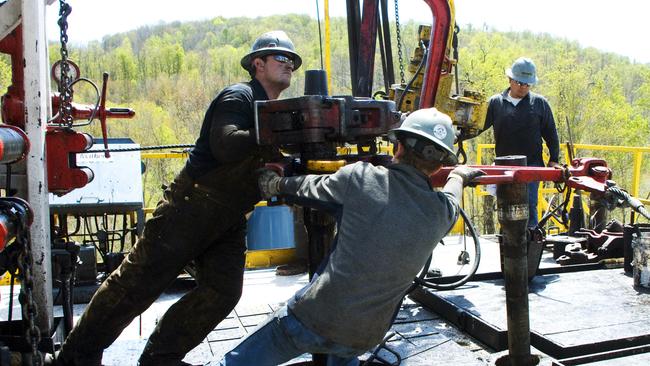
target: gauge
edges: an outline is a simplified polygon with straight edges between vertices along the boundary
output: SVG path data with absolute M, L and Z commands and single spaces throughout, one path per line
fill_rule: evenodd
M 57 60 L 52 66 L 51 72 L 51 76 L 57 84 L 61 84 L 61 80 L 62 64 L 63 64 L 62 60 Z M 80 75 L 80 69 L 78 65 L 71 60 L 67 60 L 67 64 L 69 65 L 68 74 L 70 82 L 72 82 L 78 79 Z

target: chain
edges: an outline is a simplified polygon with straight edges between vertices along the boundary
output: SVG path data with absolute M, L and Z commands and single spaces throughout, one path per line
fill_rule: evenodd
M 15 243 L 23 247 L 18 259 L 18 265 L 21 277 L 21 288 L 19 298 L 21 304 L 23 321 L 26 322 L 27 326 L 25 337 L 31 348 L 32 356 L 32 365 L 37 366 L 42 366 L 42 361 L 38 350 L 38 346 L 40 342 L 41 334 L 40 330 L 36 324 L 36 318 L 38 313 L 36 305 L 33 298 L 32 258 L 30 233 L 27 224 L 27 216 L 26 212 L 17 214 L 19 225 Z
M 129 152 L 138 151 L 157 150 L 161 150 L 177 148 L 192 148 L 196 146 L 193 144 L 175 144 L 171 145 L 163 145 L 151 146 L 139 147 L 127 148 L 107 149 L 93 150 L 85 151 L 78 154 L 97 153 L 102 153 L 107 151 L 110 152 Z
M 63 0 L 59 1 L 60 6 L 58 24 L 60 29 L 61 57 L 61 70 L 59 90 L 61 100 L 58 113 L 61 118 L 61 122 L 71 128 L 73 122 L 72 113 L 72 97 L 71 82 L 69 74 L 70 66 L 68 63 L 68 55 L 67 44 L 68 40 L 67 31 L 68 25 L 67 18 L 71 12 L 71 7 Z
M 394 0 L 395 10 L 396 33 L 396 37 L 398 53 L 398 58 L 400 73 L 400 78 L 401 84 L 405 84 L 404 62 L 403 60 L 402 45 L 400 25 L 399 16 L 398 4 L 398 0 Z

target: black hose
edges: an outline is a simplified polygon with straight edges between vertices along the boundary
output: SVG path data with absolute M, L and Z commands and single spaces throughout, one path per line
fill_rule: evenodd
M 618 197 L 622 200 L 630 207 L 637 212 L 646 218 L 650 220 L 650 215 L 646 209 L 641 201 L 636 198 L 632 196 L 627 192 L 617 187 L 609 187 L 606 191 Z
M 412 86 L 413 82 L 415 81 L 427 60 L 428 50 L 422 41 L 420 41 L 420 44 L 423 49 L 423 56 L 419 66 L 413 76 L 407 84 L 398 101 L 397 106 L 397 110 L 402 111 L 402 106 L 403 100 L 405 96 Z
M 469 230 L 475 245 L 475 258 L 469 273 L 456 281 L 451 283 L 439 283 L 425 278 L 431 264 L 433 253 L 431 254 L 419 275 L 415 277 L 414 282 L 407 291 L 408 293 L 414 290 L 418 285 L 437 290 L 449 290 L 454 289 L 468 282 L 477 271 L 480 261 L 481 254 L 479 237 L 467 214 L 463 209 L 459 207 L 459 212 Z

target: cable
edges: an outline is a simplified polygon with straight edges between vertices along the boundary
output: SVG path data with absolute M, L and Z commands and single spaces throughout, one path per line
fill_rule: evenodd
M 94 82 L 89 79 L 81 77 L 74 81 L 69 85 L 69 89 L 78 82 L 83 81 L 88 82 L 95 90 L 96 96 L 97 96 L 96 100 L 95 105 L 88 120 L 85 122 L 74 124 L 68 127 L 80 127 L 89 125 L 93 120 L 98 110 L 101 97 L 99 90 L 97 86 Z M 60 117 L 60 110 L 48 122 L 48 124 L 52 124 L 62 126 L 68 126 L 66 123 L 56 122 Z
M 416 79 L 419 73 L 422 69 L 426 61 L 428 53 L 428 49 L 424 44 L 424 42 L 420 41 L 420 44 L 423 49 L 423 56 L 419 66 L 411 79 L 407 84 L 398 101 L 397 106 L 397 110 L 401 111 L 402 110 L 402 106 L 403 100 L 405 96 L 411 87 L 413 83 Z
M 644 205 L 636 198 L 632 196 L 627 192 L 617 187 L 609 187 L 606 191 L 622 200 L 628 206 L 643 216 L 647 219 L 650 219 L 650 215 L 644 207 Z
M 321 70 L 325 69 L 324 68 L 323 55 L 322 36 L 321 31 L 321 26 L 319 10 L 319 0 L 315 0 L 316 4 L 317 20 L 318 26 L 319 40 L 320 56 Z
M 78 154 L 97 153 L 102 153 L 107 151 L 110 152 L 129 152 L 138 151 L 159 150 L 163 150 L 177 148 L 192 148 L 196 146 L 193 144 L 174 144 L 170 145 L 163 145 L 151 146 L 128 148 L 110 149 L 90 150 L 78 153 Z
M 571 195 L 571 190 L 566 185 L 564 186 L 565 198 L 562 203 L 546 213 L 537 224 L 537 228 L 543 228 L 546 223 L 558 210 L 562 209 L 563 213 L 561 216 L 562 222 L 565 226 L 564 217 L 565 217 L 564 213 L 568 205 Z
M 457 95 L 461 94 L 460 93 L 458 75 L 458 65 L 459 61 L 458 44 L 458 35 L 460 31 L 460 29 L 456 22 L 454 25 L 454 29 L 452 43 L 453 53 L 453 57 L 456 61 L 455 65 L 454 66 L 454 74 L 456 94 Z
M 465 224 L 469 230 L 474 242 L 475 252 L 475 258 L 468 273 L 464 276 L 458 276 L 462 278 L 450 283 L 438 283 L 433 279 L 427 279 L 425 278 L 431 264 L 433 256 L 433 251 L 428 259 L 420 274 L 414 278 L 414 282 L 411 287 L 407 290 L 407 293 L 412 291 L 417 285 L 422 285 L 422 286 L 437 290 L 450 290 L 458 287 L 468 282 L 477 271 L 480 261 L 481 254 L 480 249 L 480 242 L 478 234 L 465 211 L 459 207 L 459 211 L 460 215 L 463 219 Z M 454 278 L 457 276 L 451 276 Z
M 73 126 L 71 127 L 79 127 L 89 125 L 94 120 L 96 112 L 98 111 L 101 98 L 101 96 L 98 88 L 96 84 L 89 79 L 82 77 L 81 77 L 74 81 L 70 84 L 70 88 L 80 81 L 85 81 L 89 83 L 95 90 L 97 98 L 96 99 L 95 107 L 94 107 L 90 116 L 86 122 L 71 125 Z

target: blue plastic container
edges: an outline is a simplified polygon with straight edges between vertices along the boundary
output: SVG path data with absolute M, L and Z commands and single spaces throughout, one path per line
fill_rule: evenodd
M 246 238 L 248 250 L 263 250 L 287 248 L 295 248 L 294 226 L 293 213 L 288 206 L 280 205 L 282 206 L 256 206 L 248 221 L 247 237 Z

